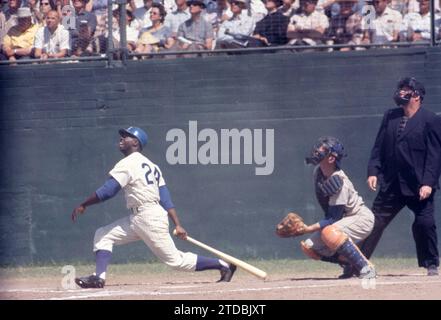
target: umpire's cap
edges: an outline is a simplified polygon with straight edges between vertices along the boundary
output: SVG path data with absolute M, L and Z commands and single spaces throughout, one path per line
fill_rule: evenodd
M 400 90 L 405 87 L 407 87 L 414 91 L 420 98 L 421 100 L 422 101 L 426 92 L 423 84 L 417 80 L 413 77 L 406 77 L 401 79 L 400 79 L 397 85 L 397 89 Z
M 119 133 L 122 137 L 122 135 L 126 134 L 135 138 L 140 142 L 140 145 L 141 149 L 147 144 L 148 138 L 148 137 L 145 131 L 144 131 L 138 127 L 129 127 L 126 129 L 121 129 L 120 128 Z

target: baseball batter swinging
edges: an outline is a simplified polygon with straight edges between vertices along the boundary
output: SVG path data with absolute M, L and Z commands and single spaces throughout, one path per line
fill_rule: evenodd
M 111 258 L 113 246 L 142 240 L 161 261 L 174 268 L 186 271 L 200 271 L 212 269 L 220 270 L 221 277 L 218 282 L 229 282 L 237 267 L 220 259 L 204 257 L 190 252 L 182 252 L 177 249 L 169 232 L 169 216 L 175 225 L 177 236 L 183 239 L 187 237 L 187 232 L 181 225 L 160 168 L 141 153 L 147 142 L 147 134 L 141 129 L 137 127 L 131 127 L 119 130 L 120 137 L 119 148 L 125 157 L 109 172 L 110 178 L 88 198 L 72 211 L 71 218 L 75 222 L 79 214 L 83 214 L 88 206 L 110 199 L 117 194 L 120 189 L 124 190 L 127 207 L 131 212 L 131 214 L 97 230 L 94 239 L 94 250 L 96 257 L 96 271 L 91 276 L 76 278 L 75 282 L 82 288 L 103 288 L 105 284 L 106 270 Z
M 305 225 L 298 215 L 291 213 L 277 226 L 277 233 L 281 236 L 291 236 L 285 232 L 293 223 L 297 224 L 295 236 L 312 232 L 311 238 L 301 242 L 302 251 L 309 257 L 318 260 L 337 263 L 344 267 L 344 272 L 339 278 L 351 277 L 356 273 L 362 278 L 367 279 L 377 277 L 374 267 L 359 250 L 355 244 L 368 236 L 374 227 L 374 216 L 370 209 L 366 206 L 346 174 L 341 169 L 341 161 L 344 156 L 344 147 L 336 138 L 327 136 L 320 138 L 313 148 L 311 153 L 305 160 L 307 164 L 316 165 L 313 173 L 316 196 L 320 205 L 325 212 L 325 218 L 311 225 Z M 290 216 L 302 221 L 295 221 L 287 221 L 294 220 Z

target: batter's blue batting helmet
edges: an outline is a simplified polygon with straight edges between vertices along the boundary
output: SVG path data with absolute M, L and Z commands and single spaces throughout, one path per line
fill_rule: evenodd
M 120 135 L 127 134 L 130 136 L 135 137 L 140 143 L 141 150 L 147 143 L 148 139 L 148 137 L 145 131 L 144 131 L 138 127 L 129 127 L 126 129 L 120 129 L 119 132 Z

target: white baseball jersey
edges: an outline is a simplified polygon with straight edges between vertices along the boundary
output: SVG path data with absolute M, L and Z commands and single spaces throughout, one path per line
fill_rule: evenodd
M 113 169 L 108 173 L 116 180 L 117 180 L 124 192 L 127 205 L 127 208 L 132 208 L 139 207 L 147 203 L 158 203 L 160 199 L 159 191 L 159 187 L 166 185 L 159 167 L 139 152 L 134 152 L 117 163 Z

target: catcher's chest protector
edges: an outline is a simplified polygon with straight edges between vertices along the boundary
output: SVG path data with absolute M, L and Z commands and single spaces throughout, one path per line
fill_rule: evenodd
M 322 190 L 323 189 L 319 187 L 319 184 L 323 184 L 325 182 L 326 178 L 322 173 L 319 167 L 316 167 L 314 174 L 314 185 L 316 197 L 321 207 L 324 211 L 326 213 L 328 212 L 329 206 L 329 196 L 325 195 Z

